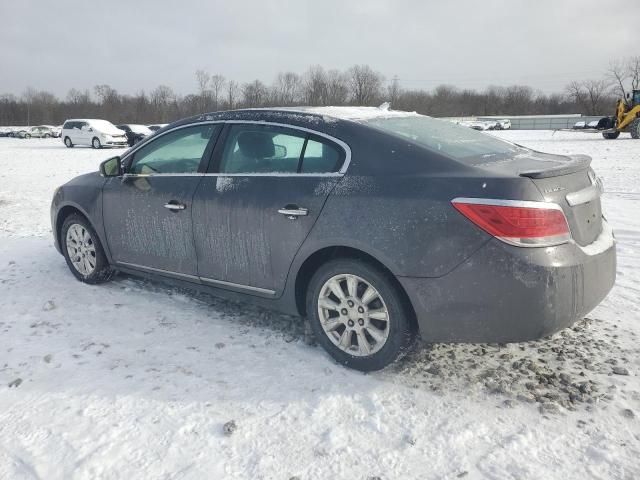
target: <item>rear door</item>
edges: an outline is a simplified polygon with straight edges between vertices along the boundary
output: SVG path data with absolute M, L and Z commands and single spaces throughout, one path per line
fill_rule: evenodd
M 125 266 L 197 280 L 197 265 L 192 232 L 192 199 L 197 186 L 200 181 L 217 137 L 222 128 L 221 124 L 202 124 L 175 129 L 162 135 L 135 151 L 125 161 L 127 174 L 123 177 L 107 178 L 103 191 L 103 215 L 108 245 L 115 263 Z
M 234 123 L 228 125 L 216 150 L 212 169 L 196 189 L 193 208 L 195 249 L 198 257 L 198 273 L 203 283 L 265 296 L 278 295 L 283 289 L 290 265 L 321 212 L 327 197 L 342 175 L 339 170 L 348 162 L 349 148 L 340 141 L 305 130 L 260 123 Z

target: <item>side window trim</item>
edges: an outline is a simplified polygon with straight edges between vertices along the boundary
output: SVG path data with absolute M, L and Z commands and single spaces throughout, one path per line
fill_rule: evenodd
M 223 127 L 219 133 L 212 148 L 212 152 L 207 162 L 204 154 L 198 173 L 164 174 L 156 174 L 154 175 L 173 176 L 236 176 L 240 177 L 255 176 L 290 176 L 313 177 L 340 177 L 346 173 L 351 162 L 352 155 L 350 147 L 346 142 L 325 133 L 303 127 L 275 122 L 244 120 L 218 120 L 212 121 L 198 122 L 179 126 L 165 132 L 158 136 L 148 137 L 155 139 L 179 129 L 208 124 L 221 124 Z M 344 154 L 341 167 L 337 172 L 325 173 L 219 173 L 219 166 L 221 157 L 228 134 L 229 126 L 233 124 L 249 124 L 272 125 L 306 132 L 310 136 L 317 136 L 335 144 Z M 133 147 L 123 158 L 123 164 L 128 167 L 136 151 L 149 142 L 143 141 Z M 149 176 L 147 175 L 134 175 L 125 173 L 124 176 Z

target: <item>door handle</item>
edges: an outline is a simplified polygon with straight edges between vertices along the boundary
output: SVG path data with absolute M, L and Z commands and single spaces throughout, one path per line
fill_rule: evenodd
M 172 201 L 165 204 L 164 207 L 173 211 L 178 211 L 186 209 L 186 205 L 173 201 Z
M 278 213 L 284 215 L 289 219 L 294 220 L 300 216 L 304 216 L 308 215 L 308 209 L 295 206 L 296 205 L 288 205 L 278 210 Z

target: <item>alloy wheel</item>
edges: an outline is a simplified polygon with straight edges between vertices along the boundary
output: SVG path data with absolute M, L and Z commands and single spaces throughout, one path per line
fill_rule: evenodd
M 81 274 L 85 276 L 91 275 L 94 271 L 96 267 L 96 251 L 94 242 L 91 236 L 85 227 L 79 224 L 73 224 L 67 229 L 66 240 L 66 246 L 70 261 L 76 270 Z
M 361 277 L 351 274 L 340 274 L 332 277 L 325 282 L 321 289 L 317 303 L 317 307 L 321 325 L 325 333 L 332 343 L 343 351 L 355 356 L 370 356 L 379 351 L 385 344 L 389 336 L 389 311 L 381 295 L 371 284 Z

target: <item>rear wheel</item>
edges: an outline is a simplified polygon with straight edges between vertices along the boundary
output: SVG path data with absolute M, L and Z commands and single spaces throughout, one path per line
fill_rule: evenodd
M 630 124 L 629 129 L 632 138 L 636 139 L 640 139 L 640 118 L 637 118 Z
M 45 133 L 44 136 L 44 138 L 50 138 L 51 136 L 49 133 Z
M 616 131 L 612 132 L 603 132 L 602 135 L 605 139 L 616 139 L 619 137 L 620 133 L 619 131 Z
M 93 284 L 105 282 L 113 276 L 113 271 L 109 265 L 98 237 L 94 230 L 86 219 L 78 214 L 71 214 L 64 221 L 61 232 L 61 245 L 68 267 L 76 278 L 84 283 Z
M 64 143 L 67 148 L 72 148 L 74 146 L 70 138 L 65 136 Z
M 94 149 L 98 149 L 102 148 L 101 142 L 100 142 L 99 138 L 95 137 L 92 140 L 92 146 Z
M 381 369 L 396 360 L 412 338 L 408 321 L 408 310 L 405 300 L 387 273 L 363 261 L 345 258 L 333 260 L 320 267 L 311 279 L 307 293 L 306 307 L 311 326 L 318 341 L 337 362 L 352 368 L 363 371 L 372 371 Z

